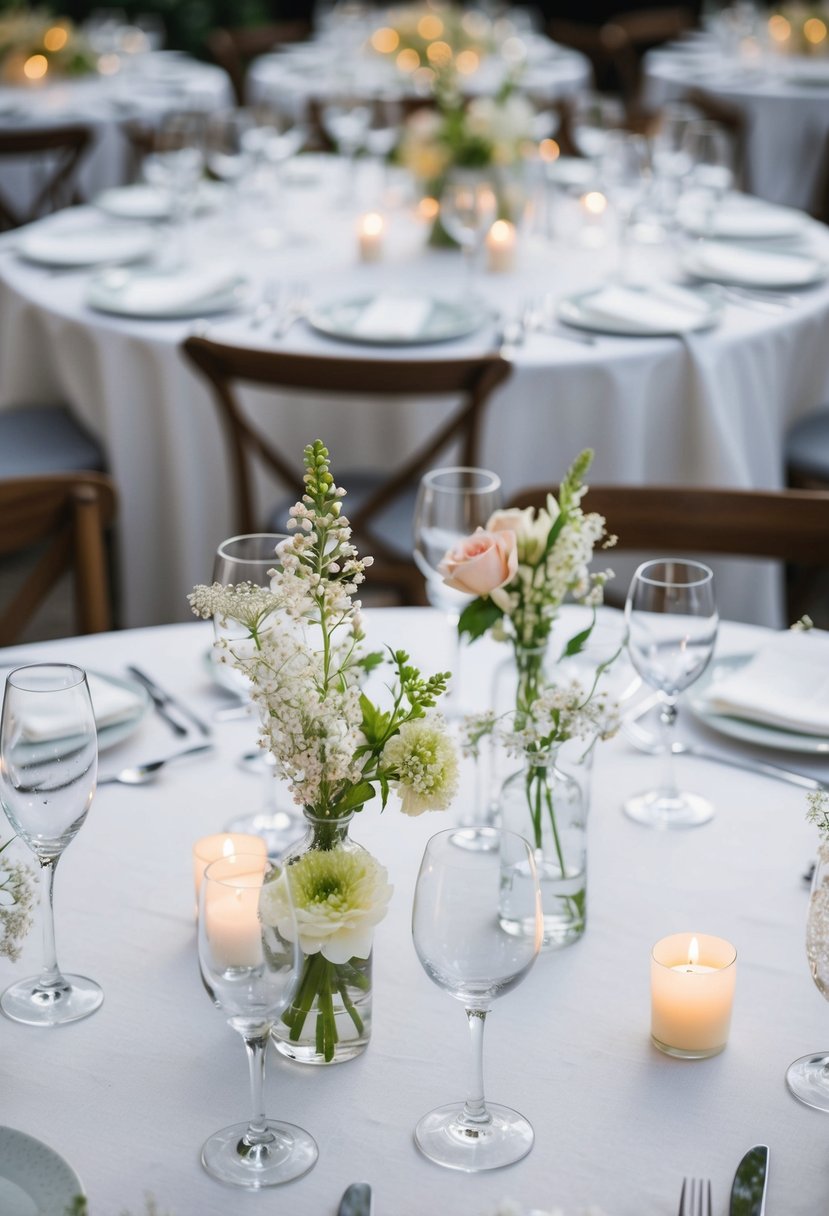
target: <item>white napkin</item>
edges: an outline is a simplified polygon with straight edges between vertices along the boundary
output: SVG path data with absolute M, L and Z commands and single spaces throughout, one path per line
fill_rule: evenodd
M 88 673 L 87 679 L 97 727 L 100 728 L 124 721 L 137 715 L 145 704 L 145 698 L 128 687 L 110 681 L 103 677 Z M 43 706 L 26 713 L 22 723 L 25 736 L 30 742 L 40 742 L 71 736 L 73 729 L 73 719 L 57 708 L 45 705 L 45 701 Z
M 697 327 L 701 316 L 709 311 L 708 305 L 689 292 L 664 283 L 641 291 L 618 285 L 608 285 L 580 302 L 585 314 L 600 322 L 622 322 L 635 325 L 643 333 L 665 333 L 669 331 L 683 332 Z
M 363 310 L 353 327 L 353 333 L 361 337 L 380 339 L 409 339 L 420 335 L 432 310 L 432 301 L 427 297 L 387 295 L 381 294 L 373 299 Z
M 815 279 L 816 262 L 811 258 L 777 252 L 745 248 L 724 243 L 702 242 L 691 251 L 692 263 L 696 271 L 751 286 L 792 286 L 809 284 Z
M 123 225 L 111 225 L 104 223 L 83 227 L 66 224 L 48 224 L 41 228 L 35 227 L 22 237 L 19 247 L 20 254 L 28 259 L 53 265 L 80 266 L 116 261 L 132 260 L 149 255 L 154 246 L 155 236 L 149 228 Z
M 182 269 L 173 273 L 125 275 L 123 281 L 115 275 L 105 277 L 100 282 L 117 296 L 119 306 L 126 312 L 132 312 L 138 315 L 168 312 L 196 305 L 224 291 L 229 291 L 238 281 L 238 275 L 229 265 L 220 263 L 212 266 Z
M 790 630 L 774 636 L 744 667 L 711 684 L 697 700 L 710 710 L 806 734 L 829 735 L 829 633 L 813 630 L 803 632 Z

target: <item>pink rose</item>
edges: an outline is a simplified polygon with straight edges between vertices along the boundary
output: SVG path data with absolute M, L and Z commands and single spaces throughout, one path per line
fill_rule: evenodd
M 478 528 L 473 535 L 465 538 L 446 553 L 438 568 L 446 584 L 459 591 L 476 596 L 483 597 L 506 585 L 515 577 L 518 567 L 518 559 L 515 532 L 507 530 L 494 533 Z

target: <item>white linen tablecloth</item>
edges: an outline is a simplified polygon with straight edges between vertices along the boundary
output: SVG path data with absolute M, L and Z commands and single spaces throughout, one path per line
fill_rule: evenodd
M 325 158 L 301 159 L 271 211 L 235 208 L 232 217 L 206 217 L 189 228 L 181 245 L 198 260 L 227 261 L 250 279 L 249 306 L 238 315 L 204 320 L 141 320 L 97 314 L 84 303 L 89 273 L 58 273 L 24 263 L 0 241 L 0 405 L 65 401 L 102 442 L 120 493 L 119 536 L 121 606 L 127 626 L 186 618 L 185 594 L 194 583 L 208 578 L 217 544 L 237 530 L 219 416 L 205 384 L 177 349 L 194 328 L 229 341 L 313 354 L 379 358 L 446 358 L 489 351 L 527 298 L 549 293 L 558 298 L 599 285 L 615 272 L 618 256 L 611 242 L 599 250 L 582 245 L 570 210 L 558 211 L 556 240 L 527 235 L 514 274 L 481 274 L 477 288 L 493 308 L 493 324 L 458 342 L 406 347 L 357 345 L 323 337 L 301 321 L 276 343 L 266 324 L 254 330 L 251 318 L 266 283 L 306 280 L 314 303 L 402 289 L 451 297 L 465 290 L 460 253 L 424 249 L 425 231 L 402 209 L 388 213 L 387 257 L 371 266 L 357 261 L 356 215 L 336 194 L 342 166 Z M 582 447 L 596 449 L 589 481 L 777 488 L 783 483 L 783 435 L 789 423 L 829 399 L 829 285 L 803 291 L 795 307 L 773 314 L 731 301 L 724 305 L 722 325 L 710 332 L 665 338 L 598 337 L 592 347 L 555 334 L 533 333 L 511 351 L 514 373 L 488 403 L 483 426 L 481 463 L 501 474 L 506 496 L 531 484 L 555 485 Z M 415 401 L 379 414 L 365 402 L 305 397 L 301 406 L 251 393 L 246 399 L 254 415 L 268 418 L 278 442 L 300 462 L 304 444 L 319 437 L 330 447 L 336 475 L 348 486 L 344 470 L 381 466 L 412 451 L 446 406 Z M 725 616 L 782 625 L 776 586 L 765 571 L 752 567 L 718 591 Z M 642 246 L 630 258 L 650 277 L 676 278 L 678 270 L 669 246 Z M 264 481 L 258 486 L 263 518 L 285 489 Z M 829 255 L 829 233 L 812 223 L 813 247 Z
M 377 1216 L 490 1216 L 501 1197 L 574 1215 L 593 1202 L 609 1216 L 662 1216 L 674 1212 L 683 1175 L 711 1177 L 717 1216 L 723 1213 L 733 1173 L 742 1154 L 756 1142 L 770 1145 L 769 1214 L 807 1216 L 826 1210 L 829 1191 L 826 1117 L 797 1103 L 787 1092 L 783 1075 L 792 1059 L 827 1046 L 827 1007 L 809 977 L 803 942 L 808 893 L 801 875 L 817 847 L 816 832 L 805 820 L 804 792 L 776 781 L 686 757 L 676 760 L 682 783 L 716 802 L 715 820 L 701 829 L 664 834 L 640 828 L 621 814 L 620 801 L 656 781 L 661 761 L 639 754 L 620 736 L 596 752 L 589 834 L 588 928 L 580 944 L 540 958 L 526 981 L 492 1008 L 485 1044 L 486 1094 L 520 1109 L 535 1125 L 536 1146 L 522 1164 L 476 1177 L 439 1169 L 420 1156 L 412 1140 L 413 1125 L 426 1110 L 464 1094 L 469 1047 L 462 1007 L 428 981 L 410 943 L 413 885 L 425 840 L 452 823 L 453 812 L 406 821 L 392 801 L 382 818 L 373 805 L 356 817 L 352 834 L 384 862 L 396 887 L 388 916 L 376 933 L 373 1040 L 363 1057 L 339 1067 L 303 1069 L 270 1052 L 266 1088 L 267 1110 L 309 1128 L 320 1144 L 320 1161 L 308 1177 L 275 1192 L 240 1196 L 210 1179 L 199 1166 L 199 1146 L 213 1130 L 247 1116 L 247 1074 L 242 1043 L 204 993 L 197 967 L 190 849 L 196 838 L 222 829 L 229 817 L 258 806 L 261 786 L 233 763 L 254 737 L 250 720 L 215 726 L 216 753 L 171 766 L 154 786 L 100 786 L 88 818 L 61 864 L 56 886 L 57 937 L 62 966 L 96 977 L 106 991 L 103 1009 L 85 1021 L 49 1032 L 0 1020 L 3 1049 L 3 1122 L 44 1140 L 75 1166 L 88 1192 L 91 1216 L 139 1209 L 146 1191 L 175 1216 L 225 1216 L 231 1211 L 331 1216 L 347 1183 L 366 1178 L 374 1187 Z M 649 1042 L 649 952 L 655 940 L 688 929 L 724 936 L 738 947 L 736 998 L 729 1046 L 719 1057 L 693 1062 L 668 1059 Z M 136 662 L 207 717 L 223 700 L 204 667 L 211 627 L 199 623 L 53 643 L 0 653 L 0 658 L 57 656 L 117 675 Z M 368 642 L 402 645 L 430 672 L 451 662 L 450 638 L 441 618 L 427 609 L 367 612 Z M 153 714 L 133 737 L 101 757 L 101 771 L 175 750 L 176 741 Z M 507 651 L 482 641 L 465 655 L 465 686 L 471 698 L 487 700 L 493 661 Z M 17 965 L 0 958 L 0 984 L 37 971 L 40 936 L 33 930 Z M 759 630 L 723 625 L 719 649 L 745 651 L 764 636 Z M 812 771 L 829 777 L 829 759 L 811 761 Z M 471 795 L 466 781 L 455 810 Z M 786 755 L 792 768 L 807 760 Z

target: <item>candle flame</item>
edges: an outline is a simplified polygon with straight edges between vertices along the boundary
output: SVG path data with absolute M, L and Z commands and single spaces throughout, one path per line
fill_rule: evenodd
M 692 937 L 688 950 L 689 960 L 689 965 L 694 966 L 698 964 L 699 958 L 699 945 L 696 937 Z
M 228 836 L 223 843 L 222 849 L 223 857 L 228 858 L 232 857 L 235 851 L 232 837 Z
M 363 217 L 362 228 L 364 234 L 370 236 L 378 236 L 382 233 L 384 226 L 384 221 L 382 216 L 378 213 L 374 212 L 370 212 Z
M 48 60 L 43 54 L 35 54 L 27 58 L 23 66 L 23 72 L 27 79 L 32 80 L 38 80 L 43 78 L 46 74 L 48 70 Z
M 604 213 L 607 207 L 607 199 L 604 194 L 598 191 L 591 191 L 582 196 L 582 203 L 585 209 L 592 215 L 600 215 Z
M 490 234 L 492 242 L 496 244 L 500 244 L 507 243 L 513 239 L 514 233 L 514 226 L 507 221 L 501 220 L 497 220 L 491 225 Z

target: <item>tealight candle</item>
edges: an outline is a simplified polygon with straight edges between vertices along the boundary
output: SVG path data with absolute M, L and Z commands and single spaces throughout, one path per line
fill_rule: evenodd
M 193 847 L 193 867 L 196 902 L 197 907 L 202 880 L 206 867 L 214 861 L 240 854 L 252 855 L 266 858 L 267 850 L 265 842 L 261 837 L 252 834 L 232 833 L 222 833 L 205 837 L 196 841 Z
M 385 223 L 382 215 L 376 212 L 369 212 L 361 217 L 359 225 L 358 236 L 360 259 L 364 262 L 373 262 L 378 261 L 382 258 Z
M 581 243 L 590 248 L 599 248 L 607 242 L 606 217 L 608 205 L 607 197 L 601 192 L 596 190 L 590 190 L 581 196 L 579 203 L 582 220 L 582 228 L 580 236 Z
M 668 1054 L 682 1058 L 706 1058 L 723 1050 L 727 1041 L 732 1009 L 736 972 L 736 949 L 728 941 L 711 935 L 680 933 L 663 938 L 653 947 L 651 965 L 651 1038 L 657 1047 Z
M 492 225 L 486 237 L 487 263 L 489 272 L 500 273 L 509 272 L 514 269 L 516 253 L 517 240 L 515 227 L 511 222 L 503 220 L 496 220 Z

